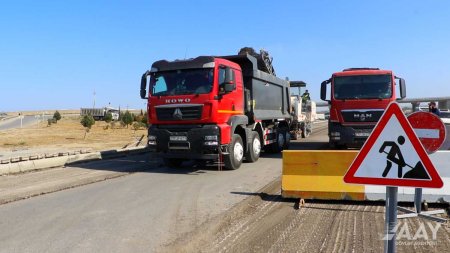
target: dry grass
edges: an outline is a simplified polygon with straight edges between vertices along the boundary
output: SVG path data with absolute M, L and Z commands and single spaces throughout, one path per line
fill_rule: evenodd
M 106 130 L 107 123 L 102 121 L 96 121 L 84 140 L 85 131 L 84 127 L 80 124 L 80 119 L 77 117 L 64 117 L 57 123 L 47 127 L 47 122 L 41 122 L 39 126 L 35 125 L 21 129 L 13 129 L 0 132 L 0 151 L 8 151 L 20 148 L 20 149 L 27 148 L 31 149 L 38 148 L 58 148 L 77 149 L 90 148 L 94 150 L 104 150 L 116 148 L 121 148 L 128 144 L 134 143 L 143 135 L 148 134 L 145 129 L 134 131 L 130 125 L 129 128 L 120 128 L 121 124 L 116 124 L 119 128 L 114 129 L 110 127 Z

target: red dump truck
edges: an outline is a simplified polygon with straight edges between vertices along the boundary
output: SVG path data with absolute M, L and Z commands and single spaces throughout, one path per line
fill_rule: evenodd
M 395 76 L 391 70 L 381 70 L 377 68 L 349 68 L 342 71 L 334 73 L 331 78 L 321 83 L 321 99 L 329 102 L 330 113 L 328 127 L 329 143 L 332 148 L 361 147 L 380 118 L 389 103 L 398 99 L 403 99 L 406 95 L 406 88 L 404 79 Z M 397 98 L 396 90 L 396 85 L 399 85 L 400 98 Z M 331 86 L 330 93 L 327 92 L 329 83 Z
M 289 82 L 276 77 L 267 52 L 261 50 L 260 54 L 241 52 L 237 55 L 223 56 L 201 56 L 193 59 L 169 61 L 163 60 L 154 62 L 149 70 L 144 73 L 141 80 L 141 98 L 148 99 L 148 121 L 151 125 L 148 131 L 148 146 L 150 150 L 159 154 L 168 166 L 176 167 L 187 159 L 222 161 L 227 169 L 238 169 L 243 161 L 254 162 L 258 160 L 261 150 L 278 152 L 288 147 L 290 139 L 289 130 L 291 119 L 291 112 Z

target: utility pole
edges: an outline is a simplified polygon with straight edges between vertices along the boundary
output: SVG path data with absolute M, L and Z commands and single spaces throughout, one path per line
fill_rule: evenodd
M 19 114 L 20 122 L 20 128 L 24 127 L 23 126 L 23 116 L 20 112 Z
M 96 93 L 94 88 L 93 97 L 93 110 L 95 107 L 95 97 Z

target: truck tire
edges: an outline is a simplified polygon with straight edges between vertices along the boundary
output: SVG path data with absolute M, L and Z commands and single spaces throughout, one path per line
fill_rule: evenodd
M 164 163 L 167 167 L 174 168 L 180 167 L 180 166 L 184 160 L 183 159 L 173 158 L 165 158 L 163 159 Z
M 282 128 L 278 128 L 276 134 L 276 140 L 274 143 L 270 144 L 270 148 L 269 149 L 271 153 L 277 153 L 281 152 L 284 148 L 286 144 L 286 129 Z
M 289 149 L 290 145 L 291 135 L 287 128 L 284 128 L 283 130 L 285 134 L 285 143 L 283 149 L 284 150 Z
M 232 138 L 232 142 L 229 144 L 228 149 L 229 154 L 224 156 L 224 160 L 225 166 L 227 169 L 234 170 L 239 169 L 242 163 L 244 156 L 244 149 L 243 142 L 241 136 L 237 134 L 233 134 Z
M 260 138 L 258 133 L 254 131 L 252 131 L 251 136 L 251 140 L 249 144 L 249 148 L 247 152 L 245 157 L 247 162 L 255 162 L 259 159 L 261 151 L 261 143 Z

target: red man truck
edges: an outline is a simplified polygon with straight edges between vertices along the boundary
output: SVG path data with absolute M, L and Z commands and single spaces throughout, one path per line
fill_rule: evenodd
M 399 85 L 400 97 L 399 99 L 403 99 L 406 95 L 406 88 L 404 79 L 395 76 L 391 70 L 381 70 L 377 68 L 350 68 L 343 71 L 334 73 L 331 78 L 321 83 L 321 99 L 329 102 L 330 114 L 328 126 L 329 143 L 332 148 L 336 147 L 340 148 L 349 147 L 361 147 L 368 137 L 389 103 L 398 99 L 396 93 L 396 85 Z M 331 84 L 331 92 L 327 94 L 327 87 Z
M 159 154 L 168 166 L 177 167 L 186 159 L 203 160 L 220 160 L 229 169 L 238 169 L 244 159 L 251 163 L 257 161 L 262 149 L 274 152 L 278 152 L 288 147 L 290 139 L 289 130 L 291 119 L 289 82 L 275 76 L 267 52 L 262 51 L 256 57 L 246 53 L 228 56 L 201 56 L 193 59 L 169 61 L 163 60 L 154 62 L 149 70 L 144 73 L 141 80 L 141 98 L 148 99 L 148 121 L 151 125 L 148 131 L 148 146 L 150 150 Z

